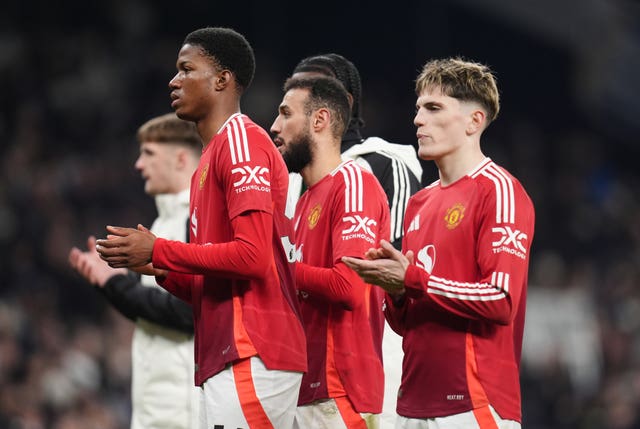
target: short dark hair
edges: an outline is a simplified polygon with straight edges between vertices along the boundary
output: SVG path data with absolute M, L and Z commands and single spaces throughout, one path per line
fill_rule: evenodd
M 313 111 L 322 108 L 328 108 L 332 113 L 332 131 L 335 137 L 341 138 L 346 130 L 350 116 L 350 109 L 348 97 L 346 90 L 339 80 L 329 76 L 316 76 L 310 77 L 291 78 L 287 79 L 284 85 L 284 92 L 294 89 L 305 89 L 310 92 L 304 106 L 306 116 L 310 115 Z
M 334 53 L 328 53 L 308 57 L 301 60 L 294 69 L 293 74 L 300 72 L 314 72 L 323 74 L 338 79 L 353 98 L 349 128 L 354 129 L 361 129 L 364 125 L 364 121 L 361 116 L 361 105 L 362 91 L 361 78 L 358 70 L 353 63 L 341 55 Z
M 169 113 L 155 117 L 147 121 L 138 128 L 137 135 L 137 141 L 140 143 L 148 142 L 177 144 L 186 146 L 196 151 L 202 151 L 202 141 L 197 130 L 195 123 L 183 120 L 178 118 L 175 113 Z
M 185 38 L 183 44 L 198 45 L 204 52 L 215 64 L 223 69 L 229 70 L 235 77 L 236 81 L 243 91 L 249 87 L 253 79 L 255 71 L 255 58 L 253 50 L 251 46 L 244 36 L 231 28 L 219 27 L 206 27 L 194 31 L 188 34 Z

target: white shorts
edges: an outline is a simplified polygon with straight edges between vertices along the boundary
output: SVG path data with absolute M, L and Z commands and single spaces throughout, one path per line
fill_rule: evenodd
M 207 380 L 200 390 L 200 429 L 288 429 L 292 427 L 302 378 L 302 372 L 268 370 L 260 358 L 255 356 L 234 363 Z
M 410 418 L 398 416 L 396 422 L 395 429 L 499 429 L 521 429 L 521 425 L 517 421 L 501 419 L 491 406 L 486 406 L 470 411 L 445 417 L 425 419 Z
M 389 324 L 385 320 L 385 325 L 382 346 L 384 369 L 384 396 L 383 407 L 381 417 L 381 429 L 393 429 L 394 427 L 397 415 L 396 410 L 397 397 L 401 379 L 402 363 L 404 355 L 402 347 L 402 337 L 396 333 L 390 328 Z
M 357 413 L 346 396 L 341 398 L 328 399 L 297 407 L 293 429 L 380 429 L 379 414 L 363 413 Z

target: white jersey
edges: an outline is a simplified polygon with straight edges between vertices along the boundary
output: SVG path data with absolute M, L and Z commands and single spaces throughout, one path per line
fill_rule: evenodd
M 193 335 L 159 325 L 141 318 L 137 318 L 132 345 L 132 406 L 131 429 L 191 429 L 197 426 L 199 401 L 193 379 L 194 375 L 194 346 Z M 185 241 L 187 220 L 189 216 L 189 189 L 177 194 L 157 195 L 156 200 L 158 215 L 150 230 L 157 236 L 173 240 Z M 142 285 L 157 288 L 165 293 L 152 276 L 142 276 L 141 281 Z

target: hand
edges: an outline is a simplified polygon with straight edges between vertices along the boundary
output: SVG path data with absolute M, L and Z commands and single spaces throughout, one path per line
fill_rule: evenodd
M 358 274 L 365 282 L 379 286 L 393 296 L 398 296 L 404 294 L 405 290 L 404 283 L 407 267 L 413 263 L 413 252 L 409 251 L 404 255 L 393 247 L 387 240 L 380 240 L 380 248 L 376 249 L 369 249 L 365 254 L 366 259 L 361 259 L 350 257 L 343 257 L 341 260 Z
M 101 258 L 114 268 L 132 268 L 145 266 L 151 262 L 153 248 L 156 238 L 156 236 L 143 226 L 139 224 L 136 229 L 112 226 L 106 226 L 108 234 L 106 239 L 97 240 L 97 244 L 96 248 Z
M 169 271 L 157 268 L 154 268 L 152 264 L 149 264 L 141 266 L 129 268 L 132 270 L 140 274 L 158 277 L 161 279 L 160 280 L 168 275 L 168 272 Z
M 87 240 L 87 249 L 86 253 L 75 247 L 70 250 L 68 258 L 70 266 L 75 270 L 90 283 L 99 287 L 103 287 L 112 276 L 119 274 L 126 274 L 127 270 L 123 268 L 118 269 L 112 268 L 102 260 L 96 250 L 96 240 L 94 236 L 90 236 Z

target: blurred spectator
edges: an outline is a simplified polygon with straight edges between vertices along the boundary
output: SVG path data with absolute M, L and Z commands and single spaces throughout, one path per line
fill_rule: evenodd
M 600 336 L 591 282 L 594 272 L 587 267 L 576 267 L 582 271 L 568 273 L 565 261 L 561 256 L 552 252 L 545 252 L 538 256 L 533 270 L 528 297 L 527 312 L 525 328 L 525 341 L 523 347 L 523 365 L 535 377 L 543 377 L 558 368 L 565 371 L 572 390 L 582 397 L 590 397 L 596 393 L 600 384 L 602 362 Z

